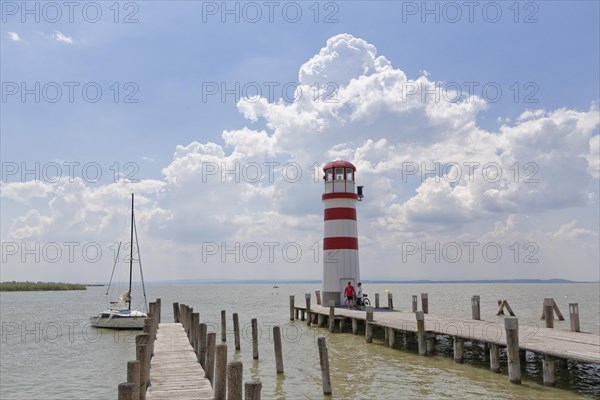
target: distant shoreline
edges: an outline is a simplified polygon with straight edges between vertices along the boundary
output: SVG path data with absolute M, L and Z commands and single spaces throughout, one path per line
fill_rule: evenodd
M 576 281 L 561 279 L 503 279 L 481 280 L 441 280 L 437 281 L 431 280 L 372 280 L 366 279 L 361 281 L 366 284 L 499 284 L 559 284 L 600 283 L 596 281 Z M 322 280 L 224 280 L 215 279 L 211 280 L 192 279 L 188 280 L 151 281 L 146 284 L 171 284 L 173 285 L 182 284 L 271 284 L 320 284 Z
M 2 282 L 0 285 L 0 292 L 12 292 L 35 291 L 59 291 L 82 290 L 87 290 L 86 286 L 81 284 L 45 282 Z

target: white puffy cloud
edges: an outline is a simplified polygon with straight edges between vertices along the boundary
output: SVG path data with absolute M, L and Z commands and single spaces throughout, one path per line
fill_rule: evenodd
M 80 232 L 92 237 L 99 234 L 107 238 L 116 232 L 111 227 L 126 219 L 127 208 L 122 205 L 132 189 L 139 195 L 139 223 L 151 244 L 155 272 L 162 278 L 199 277 L 219 277 L 256 278 L 270 276 L 319 277 L 321 266 L 310 256 L 322 233 L 321 176 L 323 163 L 338 157 L 356 164 L 358 184 L 365 184 L 366 198 L 359 205 L 359 229 L 362 259 L 370 277 L 399 277 L 395 258 L 406 240 L 426 239 L 435 241 L 464 240 L 497 241 L 505 246 L 517 241 L 545 244 L 548 265 L 562 258 L 557 251 L 577 257 L 577 248 L 586 250 L 577 278 L 592 276 L 590 263 L 598 258 L 598 250 L 588 245 L 597 232 L 576 226 L 569 210 L 582 209 L 597 201 L 591 185 L 598 176 L 598 108 L 581 111 L 568 109 L 524 111 L 513 123 L 509 120 L 495 133 L 479 128 L 476 115 L 490 106 L 477 96 L 448 99 L 435 94 L 440 82 L 432 81 L 426 70 L 421 77 L 411 78 L 390 63 L 372 44 L 345 33 L 329 39 L 324 48 L 299 68 L 299 83 L 294 103 L 257 98 L 240 100 L 236 106 L 250 124 L 264 120 L 267 128 L 259 131 L 247 126 L 221 132 L 222 143 L 196 142 L 176 146 L 171 162 L 162 169 L 163 179 L 144 180 L 133 185 L 122 182 L 91 188 L 80 182 L 66 184 L 18 186 L 3 185 L 3 197 L 21 201 L 34 197 L 50 198 L 47 211 L 16 218 L 10 234 L 23 239 L 58 232 Z M 206 261 L 206 243 L 231 246 L 274 241 L 301 243 L 305 257 L 297 263 L 223 263 L 218 254 Z M 480 277 L 500 277 L 500 264 L 489 264 Z M 552 214 L 549 233 L 537 227 L 534 221 Z M 441 266 L 433 266 L 423 278 L 438 278 Z M 452 276 L 471 274 L 471 264 L 454 271 Z M 508 262 L 509 271 L 517 277 L 522 272 L 518 264 Z M 176 272 L 162 273 L 158 264 L 171 264 Z M 545 275 L 539 266 L 528 270 L 529 274 Z M 570 241 L 566 250 L 560 240 Z M 299 276 L 298 267 L 308 274 Z
M 11 40 L 15 42 L 17 42 L 21 41 L 21 39 L 17 32 L 8 32 L 8 34 Z

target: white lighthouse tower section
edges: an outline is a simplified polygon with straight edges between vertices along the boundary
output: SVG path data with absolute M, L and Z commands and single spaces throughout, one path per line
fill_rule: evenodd
M 323 304 L 328 305 L 330 300 L 335 300 L 337 305 L 344 303 L 343 292 L 345 287 L 349 281 L 354 285 L 360 280 L 356 214 L 356 202 L 358 198 L 355 192 L 355 168 L 351 163 L 344 161 L 336 161 L 328 164 L 324 167 L 325 175 L 325 192 L 322 197 L 324 204 L 323 279 Z

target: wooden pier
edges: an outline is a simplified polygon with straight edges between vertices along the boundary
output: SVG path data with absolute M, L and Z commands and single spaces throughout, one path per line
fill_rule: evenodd
M 351 325 L 351 332 L 357 335 L 359 324 L 364 327 L 365 341 L 371 344 L 375 329 L 384 330 L 384 345 L 394 348 L 411 341 L 417 344 L 419 355 L 434 355 L 436 337 L 443 334 L 453 339 L 454 360 L 459 363 L 463 362 L 464 352 L 464 342 L 482 343 L 489 352 L 490 369 L 494 372 L 500 372 L 500 348 L 505 347 L 510 381 L 514 383 L 521 383 L 521 363 L 525 363 L 525 352 L 529 351 L 543 355 L 543 377 L 544 385 L 551 386 L 555 384 L 555 370 L 556 362 L 566 360 L 588 364 L 600 364 L 600 335 L 579 332 L 578 308 L 576 304 L 570 306 L 572 331 L 558 330 L 551 328 L 554 317 L 552 299 L 544 299 L 545 327 L 541 327 L 534 323 L 525 323 L 520 326 L 517 317 L 506 317 L 502 323 L 477 319 L 456 318 L 433 315 L 417 310 L 415 296 L 413 296 L 413 312 L 401 312 L 393 309 L 390 295 L 386 309 L 377 309 L 367 306 L 364 311 L 331 306 L 310 305 L 309 294 L 306 294 L 306 306 L 295 306 L 293 296 L 290 296 L 290 320 L 299 319 L 310 325 L 328 326 L 330 332 L 343 332 L 345 327 Z M 473 317 L 479 318 L 479 296 L 473 296 Z M 428 311 L 427 298 L 425 294 L 423 304 Z M 317 292 L 317 302 L 320 296 Z
M 215 399 L 210 381 L 205 377 L 205 373 L 196 356 L 181 323 L 160 323 L 156 337 L 156 342 L 150 368 L 150 379 L 151 385 L 147 393 L 147 399 L 152 400 L 204 399 L 209 400 Z

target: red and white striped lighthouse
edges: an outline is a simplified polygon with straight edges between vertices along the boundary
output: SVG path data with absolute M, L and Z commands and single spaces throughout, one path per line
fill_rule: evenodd
M 360 280 L 358 249 L 356 202 L 362 198 L 362 187 L 355 188 L 355 180 L 356 168 L 352 163 L 342 160 L 330 162 L 324 166 L 324 174 L 325 188 L 322 197 L 324 206 L 323 273 L 323 303 L 326 307 L 330 300 L 335 300 L 337 306 L 344 303 L 343 294 L 345 286 L 351 281 L 354 287 Z M 354 192 L 358 188 L 358 194 Z

